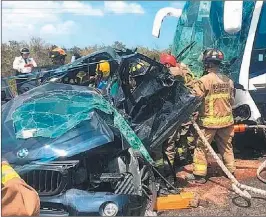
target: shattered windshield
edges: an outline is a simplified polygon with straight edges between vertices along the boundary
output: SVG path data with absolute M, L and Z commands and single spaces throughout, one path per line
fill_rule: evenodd
M 8 103 L 2 110 L 4 118 L 2 120 L 4 132 L 11 131 L 9 124 L 11 121 L 14 128 L 16 142 L 33 138 L 41 137 L 43 138 L 56 139 L 73 129 L 83 122 L 92 119 L 94 113 L 100 111 L 113 117 L 111 124 L 120 131 L 121 134 L 132 148 L 141 152 L 146 159 L 150 162 L 152 162 L 150 155 L 144 147 L 141 141 L 130 127 L 127 122 L 122 116 L 108 101 L 104 99 L 102 95 L 92 90 L 86 90 L 86 88 L 68 85 L 48 83 L 48 84 L 38 87 L 33 90 L 28 92 L 26 96 L 18 96 L 22 97 L 16 101 Z M 2 138 L 2 144 L 5 146 L 13 146 L 9 143 L 11 139 L 6 135 L 7 137 Z M 68 150 L 70 151 L 74 149 L 73 148 Z
M 196 42 L 195 46 L 193 47 L 184 54 L 180 60 L 189 65 L 190 65 L 192 71 L 198 76 L 203 75 L 203 67 L 200 58 L 201 52 L 207 48 L 214 47 L 223 51 L 225 56 L 225 61 L 229 61 L 236 57 L 237 60 L 231 70 L 231 76 L 234 80 L 238 80 L 239 72 L 245 46 L 252 16 L 252 12 L 254 9 L 255 1 L 243 1 L 243 23 L 241 31 L 236 34 L 232 35 L 229 34 L 224 31 L 223 18 L 223 11 L 224 3 L 221 1 L 200 1 L 196 2 L 188 1 L 184 7 L 182 14 L 178 22 L 173 44 L 173 53 L 176 55 L 186 46 L 194 41 Z
M 42 95 L 44 96 L 39 95 L 36 99 L 32 99 L 16 109 L 12 116 L 17 138 L 23 139 L 31 137 L 43 137 L 56 138 L 62 135 L 77 125 L 82 121 L 90 119 L 92 114 L 92 109 L 99 109 L 107 113 L 111 112 L 106 103 L 108 102 L 104 100 L 98 95 L 94 94 L 89 94 L 71 90 L 67 91 L 55 90 L 57 91 L 49 91 Z

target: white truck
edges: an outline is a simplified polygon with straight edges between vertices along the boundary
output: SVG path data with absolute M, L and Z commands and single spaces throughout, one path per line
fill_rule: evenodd
M 170 7 L 160 9 L 155 16 L 152 34 L 159 39 L 161 26 L 165 16 L 173 16 L 178 18 L 178 20 L 172 47 L 172 54 L 177 55 L 187 44 L 194 44 L 184 54 L 180 60 L 189 66 L 195 74 L 200 75 L 203 73 L 203 68 L 199 58 L 204 49 L 214 47 L 223 51 L 225 56 L 226 68 L 231 78 L 237 83 L 242 85 L 242 89 L 237 87 L 235 108 L 237 108 L 241 118 L 240 122 L 252 124 L 265 124 L 266 116 L 266 2 L 260 1 L 187 1 L 183 9 L 178 9 Z

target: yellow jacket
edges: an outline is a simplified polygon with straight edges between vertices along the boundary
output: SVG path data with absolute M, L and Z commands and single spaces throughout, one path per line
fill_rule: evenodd
M 31 187 L 25 183 L 11 166 L 6 162 L 2 162 L 2 178 L 1 189 L 2 199 L 1 203 L 2 211 L 2 216 L 38 216 L 40 213 L 40 200 L 38 195 L 36 191 Z

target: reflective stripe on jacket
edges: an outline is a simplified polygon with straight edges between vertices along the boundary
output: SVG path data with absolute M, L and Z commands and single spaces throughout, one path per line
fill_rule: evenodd
M 234 99 L 234 88 L 233 81 L 226 76 L 218 73 L 209 73 L 198 80 L 194 83 L 193 88 L 193 92 L 194 94 L 203 98 L 203 102 L 200 109 L 199 114 L 199 125 L 208 128 L 212 128 L 217 129 L 227 127 L 234 123 L 232 111 L 232 106 Z
M 21 179 L 14 169 L 6 162 L 2 162 L 2 178 L 1 189 L 2 201 L 1 199 L 2 216 L 38 216 L 40 213 L 40 201 L 39 197 L 37 193 L 31 186 L 27 185 L 23 179 Z
M 2 184 L 6 184 L 9 181 L 14 178 L 20 178 L 20 177 L 12 167 L 8 164 L 2 163 L 2 178 L 1 182 Z

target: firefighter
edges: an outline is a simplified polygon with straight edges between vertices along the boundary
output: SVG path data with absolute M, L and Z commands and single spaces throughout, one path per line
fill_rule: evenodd
M 153 154 L 155 161 L 156 167 L 158 168 L 159 172 L 163 174 L 164 176 L 168 178 L 168 182 L 169 181 L 173 184 L 175 179 L 174 174 L 174 163 L 176 155 L 176 142 L 180 136 L 180 132 L 179 131 L 175 131 L 168 139 L 168 140 L 164 142 L 162 146 L 158 146 L 157 148 L 153 149 Z M 172 75 L 177 76 L 181 76 L 182 72 L 182 70 L 180 69 L 175 57 L 169 54 L 162 54 L 160 57 L 160 62 L 169 69 Z M 162 185 L 160 191 L 160 193 L 164 191 L 164 186 Z M 171 71 L 174 67 L 175 71 L 175 74 Z
M 187 65 L 181 62 L 177 62 L 175 57 L 172 55 L 163 53 L 160 57 L 160 63 L 161 63 L 167 67 L 172 75 L 184 79 L 184 82 L 186 86 L 192 81 L 194 80 L 194 75 L 191 71 Z
M 65 59 L 67 55 L 65 51 L 61 48 L 55 45 L 53 45 L 50 52 L 49 51 L 49 56 L 51 59 L 54 65 L 64 65 L 65 63 Z
M 2 202 L 1 204 L 2 208 L 2 216 L 39 216 L 40 212 L 40 200 L 38 195 L 36 191 L 31 187 L 24 182 L 16 172 L 9 164 L 7 161 L 2 160 L 2 182 L 1 186 Z
M 89 73 L 84 71 L 84 70 L 78 72 L 75 76 L 74 83 L 79 85 L 95 87 L 99 89 L 105 89 L 106 85 L 107 85 L 107 81 L 110 75 L 110 64 L 108 61 L 104 60 L 101 60 L 96 64 L 94 73 L 92 74 Z
M 109 80 L 111 69 L 110 64 L 109 62 L 105 60 L 101 60 L 96 66 L 96 86 L 97 88 L 102 90 L 106 88 L 107 82 L 108 78 Z
M 220 65 L 223 60 L 224 56 L 222 52 L 216 49 L 208 49 L 203 52 L 202 58 L 205 70 L 207 73 L 197 81 L 193 82 L 192 89 L 192 93 L 202 98 L 203 102 L 199 111 L 199 116 L 198 123 L 208 142 L 210 143 L 215 139 L 220 153 L 224 161 L 225 165 L 229 170 L 230 172 L 234 173 L 235 169 L 235 164 L 232 143 L 232 139 L 234 135 L 232 107 L 234 100 L 234 86 L 233 81 L 220 71 Z M 206 183 L 207 167 L 207 151 L 200 138 L 196 138 L 196 147 L 194 151 L 193 162 L 193 176 L 188 177 L 188 181 L 198 183 Z
M 140 85 L 142 81 L 142 75 L 145 75 L 147 68 L 143 62 L 142 62 L 138 59 L 137 59 L 133 61 L 130 66 L 130 82 L 131 90 L 133 91 L 136 87 Z
M 178 146 L 176 152 L 179 165 L 180 167 L 180 164 L 186 164 L 191 161 L 191 156 L 195 145 L 194 130 L 194 129 L 190 121 L 186 123 L 182 123 L 181 128 L 177 134 L 176 143 Z M 170 71 L 172 75 L 177 76 L 183 80 L 185 86 L 188 88 L 195 79 L 195 76 L 187 65 L 181 62 L 179 62 L 178 64 L 177 62 L 177 67 L 172 67 L 171 66 Z M 194 118 L 197 118 L 197 113 L 193 114 Z
M 185 161 L 187 159 L 185 152 L 186 153 L 190 150 L 187 150 L 193 148 L 194 137 L 191 134 L 191 123 L 189 122 L 182 124 L 182 125 L 181 129 L 179 129 L 166 141 L 165 148 L 164 150 L 170 161 L 173 166 L 174 161 L 177 155 L 179 160 L 182 160 L 183 157 Z M 167 67 L 172 75 L 179 78 L 179 79 L 182 78 L 185 85 L 186 86 L 187 86 L 194 80 L 194 76 L 190 69 L 183 63 L 177 62 L 175 57 L 172 55 L 163 53 L 160 57 L 160 62 Z M 176 146 L 178 146 L 177 150 Z

